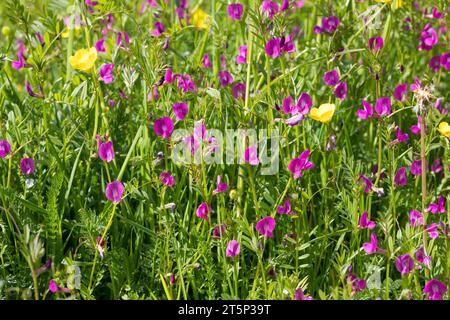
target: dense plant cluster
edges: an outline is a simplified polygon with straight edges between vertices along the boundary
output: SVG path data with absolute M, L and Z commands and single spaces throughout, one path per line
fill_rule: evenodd
M 4 0 L 0 8 L 0 299 L 422 299 L 447 300 L 450 275 L 450 129 L 448 112 L 450 95 L 450 5 L 448 1 L 390 0 L 140 0 Z

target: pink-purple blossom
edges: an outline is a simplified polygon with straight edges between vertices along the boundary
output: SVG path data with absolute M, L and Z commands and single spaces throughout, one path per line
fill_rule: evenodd
M 174 185 L 175 183 L 175 178 L 168 173 L 167 171 L 163 171 L 160 175 L 159 177 L 162 183 L 167 186 L 170 187 Z
M 210 208 L 206 202 L 202 202 L 197 209 L 196 212 L 197 217 L 198 217 L 201 219 L 208 220 L 209 218 L 209 216 Z
M 101 67 L 100 72 L 100 78 L 99 76 L 98 80 L 104 82 L 105 84 L 109 84 L 113 82 L 114 81 L 114 77 L 112 73 L 114 69 L 115 65 L 113 64 L 105 64 Z
M 410 274 L 414 267 L 414 261 L 412 257 L 408 254 L 406 254 L 397 257 L 395 263 L 396 268 L 398 272 L 400 272 L 402 276 L 406 274 Z
M 243 12 L 244 9 L 242 4 L 238 3 L 231 3 L 230 5 L 229 3 L 227 10 L 228 14 L 232 21 L 233 20 L 239 20 L 242 18 Z
M 11 153 L 11 147 L 10 143 L 6 140 L 0 140 L 0 158 L 4 158 L 9 154 Z
M 368 213 L 369 212 L 365 211 L 364 212 L 360 218 L 359 223 L 359 228 L 364 229 L 368 228 L 367 229 L 371 230 L 375 228 L 376 224 L 374 221 L 370 221 L 368 218 Z
M 34 173 L 35 171 L 35 163 L 33 159 L 31 158 L 23 158 L 20 160 L 20 164 L 21 172 L 25 175 L 29 175 Z
M 229 257 L 234 257 L 240 253 L 240 246 L 237 240 L 231 240 L 228 244 L 228 245 L 226 249 L 226 256 Z
M 98 146 L 98 155 L 100 159 L 107 162 L 111 162 L 115 158 L 115 154 L 113 148 L 113 143 L 110 139 L 106 142 L 102 142 L 101 139 L 100 135 L 96 135 L 97 142 Z
M 312 162 L 308 161 L 309 155 L 310 157 L 310 151 L 308 150 L 304 150 L 298 158 L 295 158 L 291 160 L 288 166 L 288 170 L 294 175 L 293 178 L 296 179 L 302 177 L 304 171 L 308 170 L 314 167 L 314 165 Z
M 173 106 L 173 111 L 176 117 L 176 120 L 181 121 L 179 120 L 183 120 L 186 116 L 188 112 L 188 107 L 187 103 L 183 102 L 178 102 L 180 103 L 174 103 Z
M 172 134 L 174 127 L 173 121 L 169 117 L 165 117 L 160 119 L 155 120 L 154 125 L 154 130 L 156 135 L 161 137 L 164 138 L 170 138 Z
M 112 182 L 107 184 L 106 190 L 105 194 L 107 199 L 115 204 L 116 204 L 122 201 L 122 196 L 124 192 L 124 188 L 123 184 L 119 181 L 114 181 Z
M 443 300 L 443 296 L 447 293 L 448 290 L 447 285 L 436 279 L 430 279 L 426 284 L 423 290 L 424 293 L 426 293 L 428 300 Z
M 258 221 L 256 225 L 256 230 L 263 236 L 272 238 L 273 236 L 273 230 L 275 229 L 276 223 L 274 218 L 270 216 L 268 216 Z
M 256 145 L 252 145 L 244 151 L 244 160 L 247 164 L 248 163 L 253 166 L 257 166 L 260 162 L 260 161 L 257 154 L 257 149 Z
M 410 224 L 413 227 L 415 227 L 419 225 L 424 225 L 424 219 L 422 213 L 416 210 L 412 210 L 409 212 Z

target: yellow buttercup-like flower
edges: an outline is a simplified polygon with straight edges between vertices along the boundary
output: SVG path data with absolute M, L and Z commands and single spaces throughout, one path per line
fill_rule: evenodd
M 210 21 L 210 16 L 205 12 L 201 9 L 199 8 L 192 14 L 191 21 L 192 23 L 195 27 L 205 29 L 209 27 Z
M 72 68 L 86 72 L 91 70 L 92 69 L 97 58 L 97 52 L 95 48 L 96 47 L 93 47 L 89 49 L 81 49 L 76 52 L 75 55 L 70 57 L 69 59 L 70 65 L 71 63 Z
M 446 122 L 441 122 L 439 125 L 438 130 L 442 135 L 448 138 L 450 138 L 450 125 Z
M 328 104 L 323 104 L 318 108 L 312 108 L 310 112 L 310 117 L 315 120 L 323 123 L 327 123 L 330 122 L 333 116 L 334 112 L 336 108 L 334 104 L 330 104 L 326 103 Z
M 395 9 L 398 9 L 402 7 L 402 0 L 396 0 L 395 7 Z M 393 1 L 391 0 L 374 0 L 379 3 L 384 3 L 389 4 Z

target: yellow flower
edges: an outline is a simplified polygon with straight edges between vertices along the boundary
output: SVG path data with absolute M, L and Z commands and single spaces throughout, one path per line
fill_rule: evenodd
M 402 0 L 393 0 L 396 1 L 395 5 L 395 9 L 398 9 L 402 7 Z M 389 0 L 375 0 L 376 2 L 381 3 L 389 4 L 393 1 Z
M 192 15 L 191 20 L 193 25 L 198 28 L 202 28 L 204 29 L 208 28 L 208 27 L 210 23 L 210 18 L 208 14 L 201 9 L 199 7 Z
M 2 33 L 5 37 L 9 35 L 10 33 L 10 28 L 7 26 L 3 26 L 1 30 Z
M 312 108 L 310 112 L 310 117 L 315 120 L 324 123 L 328 123 L 332 119 L 334 112 L 336 108 L 334 104 L 330 104 L 326 103 L 328 104 L 323 104 L 318 108 Z
M 86 72 L 92 69 L 97 58 L 97 52 L 95 48 L 96 47 L 93 47 L 89 49 L 81 49 L 76 52 L 75 55 L 70 57 L 69 59 L 70 65 L 71 63 L 72 68 L 80 70 Z
M 439 125 L 438 130 L 442 135 L 448 138 L 450 138 L 450 125 L 446 122 L 441 122 Z

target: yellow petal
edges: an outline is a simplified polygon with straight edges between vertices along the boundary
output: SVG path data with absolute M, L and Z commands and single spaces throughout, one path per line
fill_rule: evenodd
M 86 72 L 91 70 L 94 66 L 95 62 L 97 58 L 97 52 L 94 46 L 93 48 L 85 49 L 81 49 L 76 52 L 75 55 L 70 57 L 69 60 L 70 65 L 71 64 L 72 68 L 80 70 Z
M 450 138 L 450 125 L 446 122 L 442 122 L 439 124 L 438 131 L 444 136 Z
M 208 28 L 210 22 L 210 18 L 208 14 L 201 9 L 199 8 L 193 13 L 192 18 L 192 24 L 197 27 L 205 29 Z
M 322 104 L 318 109 L 316 108 L 312 108 L 310 112 L 310 117 L 315 120 L 324 123 L 328 123 L 332 118 L 334 114 L 335 108 L 336 108 L 334 104 L 330 104 L 326 103 L 328 104 Z
M 318 108 L 312 108 L 310 111 L 310 116 L 313 120 L 320 121 L 319 112 Z

